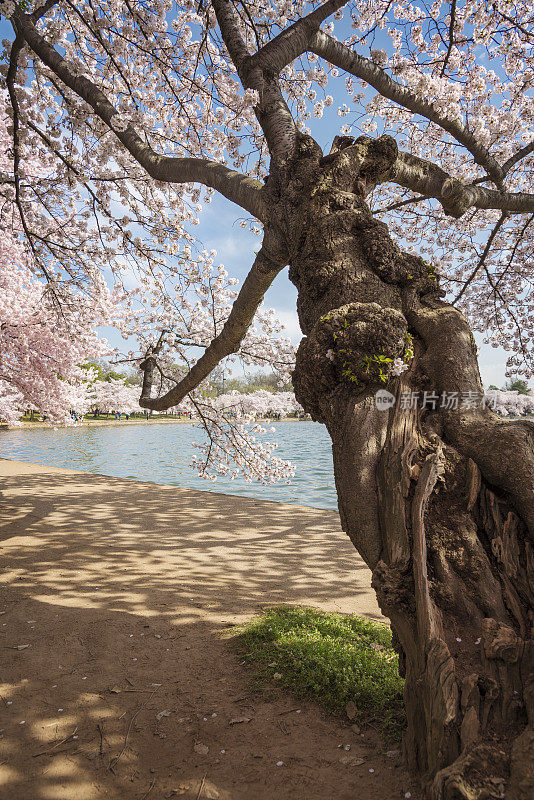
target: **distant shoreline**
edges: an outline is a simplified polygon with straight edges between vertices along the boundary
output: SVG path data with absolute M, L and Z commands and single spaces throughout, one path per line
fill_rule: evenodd
M 154 417 L 149 419 L 139 419 L 119 420 L 115 419 L 103 420 L 85 420 L 69 425 L 56 425 L 46 422 L 23 422 L 18 426 L 9 425 L 6 423 L 0 423 L 0 431 L 30 430 L 35 429 L 48 429 L 61 428 L 65 430 L 82 427 L 113 426 L 140 425 L 148 425 L 157 423 L 180 424 L 201 424 L 200 419 L 196 418 L 191 419 L 185 418 Z M 283 419 L 277 420 L 270 418 L 259 418 L 256 422 L 266 422 L 274 424 L 284 421 L 300 421 L 295 417 L 284 417 Z
M 115 419 L 103 420 L 86 420 L 75 422 L 71 425 L 60 425 L 47 422 L 35 422 L 23 421 L 21 425 L 14 426 L 3 423 L 0 424 L 0 430 L 26 430 L 43 428 L 47 429 L 54 428 L 71 429 L 77 427 L 111 426 L 115 425 L 119 426 L 143 424 L 145 425 L 155 423 L 175 423 L 188 424 L 200 421 L 196 419 L 174 418 L 162 418 L 156 417 L 148 420 L 144 418 L 140 419 L 119 420 Z

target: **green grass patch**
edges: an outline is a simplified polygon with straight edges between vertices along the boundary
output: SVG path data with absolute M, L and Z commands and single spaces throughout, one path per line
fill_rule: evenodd
M 253 667 L 257 688 L 273 683 L 288 688 L 298 697 L 313 700 L 331 712 L 345 716 L 347 704 L 352 701 L 357 708 L 355 721 L 359 723 L 374 722 L 390 740 L 399 738 L 405 721 L 402 697 L 403 681 L 398 672 L 398 659 L 392 647 L 390 630 L 386 625 L 351 615 L 321 612 L 313 609 L 290 606 L 280 606 L 268 610 L 238 630 L 235 642 L 240 654 Z

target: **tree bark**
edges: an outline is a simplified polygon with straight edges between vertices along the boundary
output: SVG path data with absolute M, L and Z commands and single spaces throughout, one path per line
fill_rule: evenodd
M 324 158 L 314 141 L 302 135 L 294 160 L 268 181 L 267 190 L 290 253 L 290 277 L 298 289 L 298 316 L 305 336 L 298 351 L 294 382 L 297 397 L 312 418 L 326 424 L 332 439 L 335 476 L 342 526 L 373 572 L 373 583 L 382 611 L 390 618 L 404 676 L 407 723 L 403 746 L 409 765 L 421 775 L 428 796 L 436 800 L 507 798 L 526 800 L 534 795 L 534 425 L 529 422 L 504 422 L 479 404 L 482 392 L 473 337 L 462 314 L 444 302 L 433 267 L 414 255 L 403 253 L 390 238 L 386 225 L 373 218 L 364 199 L 367 191 L 386 176 L 397 155 L 392 139 L 339 141 L 337 150 Z M 396 357 L 411 363 L 401 378 L 391 378 L 388 367 Z M 396 400 L 387 411 L 376 407 L 375 394 L 385 388 Z M 419 392 L 417 407 L 405 399 L 412 392 Z M 431 402 L 420 407 L 425 391 Z

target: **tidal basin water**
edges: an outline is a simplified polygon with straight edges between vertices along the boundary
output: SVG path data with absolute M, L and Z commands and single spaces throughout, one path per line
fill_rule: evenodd
M 12 430 L 0 430 L 0 457 L 61 467 L 124 478 L 289 503 L 295 503 L 325 509 L 337 509 L 330 439 L 324 426 L 313 422 L 290 421 L 270 422 L 265 427 L 275 426 L 276 433 L 268 433 L 261 439 L 278 442 L 277 456 L 295 463 L 296 474 L 289 486 L 284 483 L 264 486 L 256 482 L 248 484 L 239 477 L 232 481 L 218 476 L 216 483 L 201 479 L 189 465 L 192 455 L 200 453 L 191 443 L 204 441 L 204 431 L 198 424 L 160 423 L 64 428 L 47 428 Z

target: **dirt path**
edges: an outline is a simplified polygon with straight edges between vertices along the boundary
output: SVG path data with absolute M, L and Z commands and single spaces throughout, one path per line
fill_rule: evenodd
M 194 800 L 320 800 L 388 800 L 417 794 L 411 780 L 393 758 L 383 755 L 381 742 L 371 730 L 359 736 L 348 724 L 322 713 L 314 704 L 298 702 L 278 689 L 258 697 L 249 690 L 249 675 L 228 644 L 228 627 L 251 617 L 266 605 L 281 602 L 305 604 L 328 610 L 351 611 L 379 618 L 367 570 L 340 530 L 336 513 L 124 480 L 0 459 L 0 535 L 4 570 L 0 582 L 0 737 L 0 797 L 4 800 L 160 800 L 174 796 Z

